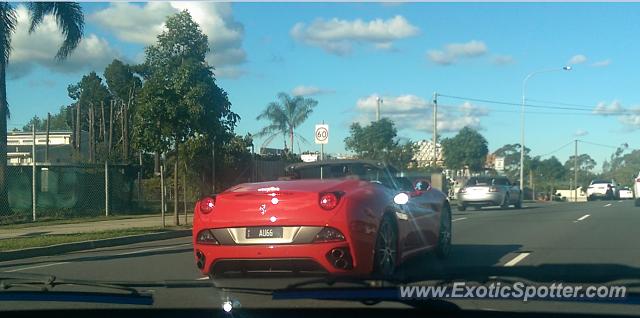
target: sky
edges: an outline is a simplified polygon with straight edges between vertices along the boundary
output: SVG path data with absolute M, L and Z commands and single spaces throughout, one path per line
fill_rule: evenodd
M 548 70 L 531 76 L 526 84 L 525 143 L 534 155 L 557 156 L 563 163 L 574 151 L 572 140 L 580 138 L 579 153 L 588 153 L 601 165 L 619 145 L 627 142 L 629 150 L 639 148 L 640 110 L 639 70 L 640 42 L 639 4 L 555 3 L 254 3 L 173 2 L 119 3 L 82 3 L 86 21 L 85 36 L 77 50 L 63 63 L 56 62 L 53 58 L 62 39 L 52 18 L 48 17 L 35 33 L 27 34 L 27 11 L 18 3 L 18 28 L 14 36 L 7 81 L 10 112 L 9 129 L 20 128 L 35 115 L 42 117 L 72 102 L 65 87 L 79 81 L 82 75 L 94 70 L 100 74 L 115 57 L 129 63 L 138 63 L 144 60 L 144 47 L 154 43 L 167 15 L 187 9 L 208 37 L 211 51 L 206 60 L 214 67 L 218 85 L 228 92 L 233 111 L 242 117 L 236 129 L 237 134 L 255 133 L 266 123 L 255 118 L 281 92 L 317 99 L 318 105 L 311 116 L 297 131 L 311 142 L 296 142 L 295 151 L 320 150 L 313 142 L 314 125 L 323 121 L 331 126 L 327 153 L 345 153 L 344 141 L 353 122 L 367 124 L 375 118 L 376 97 L 382 98 L 381 114 L 395 122 L 400 140 L 432 139 L 433 94 L 438 93 L 438 131 L 441 137 L 450 137 L 466 125 L 478 129 L 488 141 L 490 152 L 506 144 L 520 142 L 520 106 L 525 76 L 534 72 Z M 281 148 L 285 140 L 277 137 L 267 146 Z M 562 66 L 571 66 L 572 70 L 563 72 Z

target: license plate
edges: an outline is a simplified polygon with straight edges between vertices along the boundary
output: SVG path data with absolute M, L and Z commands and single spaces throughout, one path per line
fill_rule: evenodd
M 283 227 L 253 227 L 246 229 L 246 239 L 259 238 L 283 238 Z

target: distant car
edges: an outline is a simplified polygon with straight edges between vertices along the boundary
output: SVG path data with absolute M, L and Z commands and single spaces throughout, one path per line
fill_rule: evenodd
M 602 199 L 611 200 L 619 198 L 619 187 L 615 180 L 611 179 L 596 179 L 591 182 L 587 189 L 586 193 L 588 202 L 597 199 Z
M 521 208 L 522 204 L 521 191 L 518 186 L 511 183 L 506 177 L 479 176 L 477 177 L 471 177 L 466 183 L 457 193 L 458 210 L 465 211 L 467 207 L 474 206 L 477 210 L 484 206 L 499 206 L 503 208 L 508 208 L 511 204 L 516 208 Z
M 633 199 L 634 197 L 634 192 L 628 187 L 621 187 L 619 191 L 619 199 Z

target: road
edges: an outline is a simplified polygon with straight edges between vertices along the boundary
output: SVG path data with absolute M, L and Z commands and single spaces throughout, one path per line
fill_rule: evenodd
M 640 219 L 640 208 L 633 207 L 633 201 L 598 201 L 581 203 L 549 203 L 529 204 L 519 210 L 512 209 L 506 210 L 487 208 L 480 211 L 453 212 L 453 247 L 451 257 L 445 261 L 440 261 L 431 255 L 420 256 L 410 261 L 403 269 L 408 275 L 417 277 L 425 271 L 453 266 L 519 266 L 549 264 L 618 264 L 640 268 L 640 245 L 636 244 Z M 32 258 L 0 263 L 0 272 L 52 274 L 64 278 L 99 280 L 137 281 L 160 280 L 205 280 L 195 267 L 189 238 L 182 238 L 84 251 L 49 257 Z M 189 289 L 171 290 L 161 289 L 156 291 L 156 305 L 162 307 L 217 307 L 229 296 L 217 290 Z M 245 307 L 266 307 L 283 305 L 264 296 L 230 295 L 238 298 Z M 290 282 L 286 280 L 246 279 L 234 282 L 249 287 L 263 287 Z M 296 301 L 296 305 L 318 306 L 316 301 Z M 330 302 L 328 306 L 342 306 L 345 302 Z M 14 306 L 34 306 L 27 303 L 15 303 Z

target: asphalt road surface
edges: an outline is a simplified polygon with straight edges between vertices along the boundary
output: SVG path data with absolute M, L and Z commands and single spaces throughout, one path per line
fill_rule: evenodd
M 637 242 L 640 231 L 640 208 L 633 207 L 633 201 L 600 201 L 580 203 L 553 203 L 527 204 L 520 210 L 513 209 L 485 208 L 480 211 L 468 210 L 464 212 L 453 211 L 453 249 L 450 257 L 444 261 L 437 260 L 434 255 L 425 255 L 412 259 L 402 268 L 409 276 L 418 277 L 426 271 L 441 269 L 451 266 L 520 266 L 550 264 L 617 264 L 640 268 L 640 246 Z M 182 280 L 194 281 L 207 279 L 196 270 L 189 237 L 83 251 L 54 256 L 32 258 L 0 263 L 0 272 L 51 274 L 63 278 L 91 280 L 144 281 Z M 155 307 L 205 307 L 218 308 L 226 299 L 237 299 L 243 307 L 319 306 L 318 301 L 275 301 L 267 296 L 228 294 L 216 289 L 197 288 L 155 290 Z M 257 279 L 253 278 L 220 282 L 231 286 L 262 287 L 282 286 L 301 279 Z M 56 307 L 58 304 L 36 304 L 24 302 L 2 304 L 13 308 Z M 322 306 L 352 306 L 355 304 L 343 302 L 325 302 Z M 602 306 L 579 304 L 585 311 L 602 310 Z M 486 303 L 473 301 L 474 307 L 487 308 Z M 543 309 L 563 308 L 545 304 Z M 383 303 L 390 306 L 406 306 L 402 304 Z

